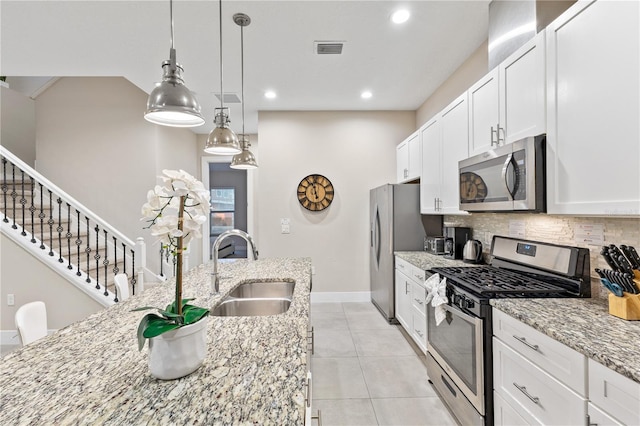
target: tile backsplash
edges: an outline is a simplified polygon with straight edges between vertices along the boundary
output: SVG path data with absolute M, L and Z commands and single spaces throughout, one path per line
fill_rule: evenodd
M 444 216 L 445 225 L 463 226 L 472 228 L 473 238 L 481 240 L 485 254 L 489 252 L 493 235 L 510 236 L 510 232 L 521 231 L 524 224 L 524 239 L 589 248 L 590 252 L 590 264 L 592 277 L 597 277 L 594 268 L 608 269 L 608 266 L 600 254 L 602 245 L 614 244 L 619 245 L 623 244 L 633 246 L 640 251 L 640 218 L 586 217 L 580 217 L 557 215 L 517 213 L 474 213 L 464 216 L 458 216 L 448 215 Z M 580 237 L 581 231 L 592 226 L 597 230 L 594 234 L 596 240 L 602 235 L 598 232 L 601 228 L 604 244 L 596 243 L 587 243 Z

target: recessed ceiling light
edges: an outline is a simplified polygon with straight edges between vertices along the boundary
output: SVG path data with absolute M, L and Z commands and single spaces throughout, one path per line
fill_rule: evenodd
M 366 99 L 368 99 L 372 97 L 372 92 L 370 91 L 363 91 L 361 94 L 361 98 Z
M 268 91 L 266 91 L 264 96 L 269 99 L 273 99 L 276 98 L 276 93 L 274 91 L 270 90 Z
M 393 23 L 400 24 L 406 22 L 409 18 L 410 17 L 410 13 L 409 11 L 405 9 L 400 9 L 402 10 L 398 10 L 391 15 L 391 19 Z

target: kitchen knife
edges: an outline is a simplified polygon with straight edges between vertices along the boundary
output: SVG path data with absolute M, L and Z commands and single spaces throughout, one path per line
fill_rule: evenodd
M 631 265 L 627 259 L 624 255 L 620 255 L 617 259 L 617 263 L 620 267 L 620 272 L 631 274 L 633 274 L 633 269 Z
M 623 252 L 629 263 L 633 269 L 640 269 L 640 264 L 637 263 L 635 258 L 629 247 L 625 245 L 620 245 L 620 248 L 622 252 Z
M 599 274 L 601 283 L 613 294 L 618 297 L 622 297 L 623 295 L 623 291 L 619 285 L 614 283 L 612 283 L 606 278 L 606 274 L 601 270 L 597 268 L 594 270 Z
M 618 265 L 614 262 L 611 256 L 611 254 L 609 250 L 609 247 L 605 246 L 601 249 L 601 254 L 611 269 L 616 270 L 618 269 Z
M 633 246 L 628 246 L 628 249 L 630 253 L 634 259 L 635 262 L 638 267 L 637 269 L 640 269 L 640 256 L 636 250 Z
M 618 258 L 623 255 L 623 254 L 618 247 L 614 244 L 610 244 L 609 247 L 609 253 L 613 260 L 620 266 L 618 262 Z
M 626 280 L 626 284 L 632 289 L 633 289 L 632 293 L 635 294 L 640 294 L 640 290 L 634 281 L 634 276 L 635 275 L 626 273 L 625 275 L 624 273 L 624 279 Z
M 630 288 L 629 288 L 622 282 L 621 281 L 619 276 L 619 272 L 610 270 L 602 270 L 602 271 L 605 275 L 606 279 L 612 284 L 615 284 L 620 287 L 621 290 L 625 292 L 630 292 Z
M 615 280 L 614 281 L 624 288 L 622 290 L 632 294 L 636 294 L 636 288 L 634 284 L 629 281 L 630 274 L 625 272 L 626 273 L 620 272 L 614 272 L 614 276 Z

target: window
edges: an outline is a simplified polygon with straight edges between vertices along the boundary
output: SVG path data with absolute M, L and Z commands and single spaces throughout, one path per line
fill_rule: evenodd
M 210 211 L 211 235 L 215 236 L 219 235 L 225 231 L 230 230 L 235 228 L 235 188 L 213 188 L 210 190 L 211 194 L 211 206 Z

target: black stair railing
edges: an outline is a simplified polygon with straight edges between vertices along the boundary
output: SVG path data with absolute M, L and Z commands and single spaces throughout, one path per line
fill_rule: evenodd
M 10 225 L 11 229 L 19 231 L 19 235 L 24 238 L 48 256 L 55 257 L 60 264 L 66 264 L 65 269 L 74 277 L 85 277 L 84 282 L 91 285 L 105 297 L 112 296 L 117 303 L 117 291 L 112 278 L 119 273 L 124 273 L 128 276 L 132 295 L 136 295 L 136 286 L 141 270 L 146 264 L 145 259 L 136 259 L 137 244 L 119 232 L 4 148 L 0 146 L 1 166 L 1 183 L 2 221 Z M 82 262 L 82 251 L 87 257 Z M 139 245 L 145 243 L 140 239 Z

